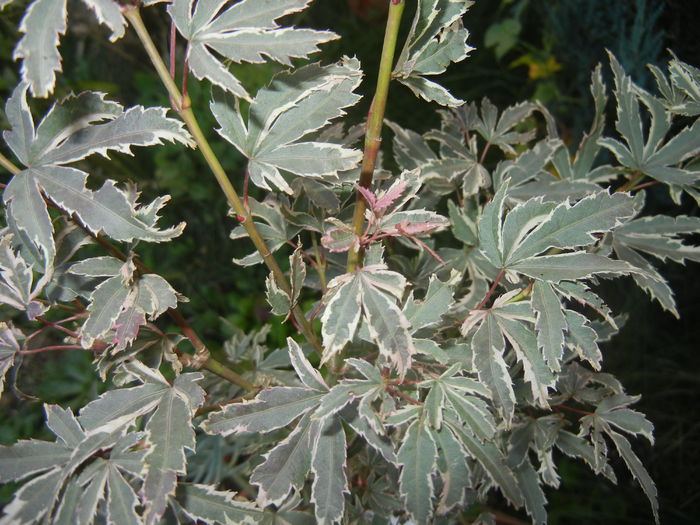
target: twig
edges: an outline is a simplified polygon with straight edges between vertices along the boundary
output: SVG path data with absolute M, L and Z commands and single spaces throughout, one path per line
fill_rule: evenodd
M 485 305 L 488 301 L 494 292 L 498 284 L 499 284 L 505 273 L 505 269 L 503 267 L 499 272 L 496 278 L 492 284 L 486 295 L 479 304 L 476 308 L 476 310 L 481 310 Z

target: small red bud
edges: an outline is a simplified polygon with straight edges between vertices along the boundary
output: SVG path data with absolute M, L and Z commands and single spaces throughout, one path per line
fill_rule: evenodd
M 241 223 L 242 223 L 247 219 L 244 216 L 240 215 L 236 215 L 237 220 Z

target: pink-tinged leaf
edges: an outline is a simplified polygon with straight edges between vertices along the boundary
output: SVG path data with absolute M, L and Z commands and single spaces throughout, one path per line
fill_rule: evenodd
M 358 190 L 363 196 L 367 202 L 370 208 L 374 211 L 376 206 L 377 201 L 376 197 L 372 191 L 368 189 L 358 185 Z
M 407 184 L 405 180 L 401 179 L 396 182 L 377 199 L 373 208 L 376 211 L 380 211 L 387 208 L 397 199 L 403 194 L 406 188 Z
M 359 245 L 359 238 L 353 231 L 346 227 L 335 227 L 328 229 L 321 239 L 322 245 L 331 252 L 345 252 L 352 248 L 356 249 Z
M 398 234 L 411 236 L 429 233 L 434 231 L 444 225 L 442 223 L 432 222 L 428 222 L 410 223 L 405 219 L 394 226 Z
M 115 331 L 114 338 L 114 342 L 117 350 L 123 349 L 133 341 L 138 336 L 139 328 L 146 323 L 145 315 L 143 311 L 139 308 L 131 306 L 125 309 L 119 316 L 113 326 Z

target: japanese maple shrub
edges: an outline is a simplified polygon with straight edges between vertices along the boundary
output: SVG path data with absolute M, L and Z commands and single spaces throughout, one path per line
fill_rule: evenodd
M 392 519 L 424 524 L 440 517 L 453 518 L 489 497 L 502 497 L 537 523 L 547 523 L 544 486 L 558 488 L 557 451 L 580 460 L 615 483 L 609 457 L 619 455 L 646 494 L 658 521 L 657 491 L 628 438 L 638 436 L 653 442 L 652 424 L 631 406 L 639 399 L 604 371 L 600 342 L 614 337 L 620 321 L 595 291 L 598 280 L 629 276 L 665 309 L 678 316 L 672 291 L 651 260 L 700 261 L 700 249 L 683 243 L 683 235 L 700 232 L 699 218 L 642 215 L 647 186 L 661 184 L 677 204 L 685 194 L 700 202 L 700 172 L 694 163 L 700 150 L 700 71 L 672 57 L 666 71 L 651 68 L 658 87 L 653 94 L 634 85 L 614 56 L 610 56 L 616 117 L 612 136 L 605 135 L 605 108 L 610 94 L 598 65 L 590 80 L 596 118 L 574 152 L 563 143 L 547 109 L 527 101 L 500 111 L 488 101 L 464 103 L 433 79 L 471 52 L 462 20 L 472 2 L 460 0 L 390 0 L 376 93 L 366 122 L 352 127 L 340 119 L 357 100 L 362 73 L 358 59 L 293 66 L 338 36 L 331 32 L 280 26 L 278 18 L 303 10 L 310 0 L 143 0 L 84 0 L 70 9 L 89 8 L 115 41 L 134 30 L 170 96 L 172 108 L 121 107 L 106 94 L 87 91 L 55 102 L 44 116 L 32 115 L 30 97 L 51 97 L 61 66 L 59 40 L 67 29 L 67 0 L 32 0 L 24 12 L 14 56 L 21 64 L 21 81 L 5 103 L 3 228 L 0 232 L 0 300 L 15 320 L 0 324 L 0 373 L 32 374 L 19 364 L 44 350 L 90 349 L 101 378 L 113 386 L 77 412 L 46 403 L 46 423 L 55 441 L 26 440 L 0 449 L 0 482 L 23 481 L 5 509 L 1 524 L 58 523 L 148 524 L 192 520 L 207 523 L 382 523 Z M 187 232 L 185 225 L 158 224 L 167 195 L 144 203 L 135 188 L 108 181 L 90 186 L 90 157 L 173 141 L 203 156 L 239 221 L 230 242 L 252 242 L 255 250 L 236 265 L 266 264 L 270 276 L 259 285 L 275 315 L 282 316 L 300 332 L 283 350 L 265 347 L 265 330 L 227 340 L 219 361 L 177 309 L 184 296 L 137 257 L 142 243 L 165 243 Z M 139 12 L 157 8 L 172 20 L 172 49 L 185 42 L 185 66 L 196 79 L 213 86 L 210 106 L 193 108 L 156 49 Z M 383 119 L 391 81 L 408 87 L 417 97 L 440 105 L 440 128 L 420 134 Z M 266 87 L 250 94 L 229 68 L 229 62 L 266 63 L 285 65 Z M 249 160 L 244 174 L 226 172 L 208 143 L 226 140 Z M 226 462 L 239 494 L 215 484 L 202 466 Z M 383 168 L 380 151 L 383 123 L 393 132 L 393 169 Z M 415 14 L 404 43 L 396 41 L 406 3 Z M 201 130 L 196 116 L 210 110 L 219 128 Z M 168 314 L 182 333 L 163 333 L 156 322 Z M 37 334 L 50 331 L 64 340 L 42 347 Z M 263 201 L 247 196 L 249 183 L 266 190 Z M 185 338 L 197 352 L 179 348 Z M 494 523 L 488 511 L 476 520 Z M 236 274 L 233 266 L 211 270 Z

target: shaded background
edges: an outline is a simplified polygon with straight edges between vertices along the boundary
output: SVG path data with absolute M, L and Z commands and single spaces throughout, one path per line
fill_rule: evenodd
M 592 113 L 588 89 L 591 70 L 611 49 L 640 86 L 653 88 L 646 64 L 664 65 L 670 49 L 688 63 L 700 67 L 700 41 L 697 37 L 700 0 L 479 0 L 465 18 L 475 50 L 469 59 L 450 68 L 440 81 L 456 95 L 470 101 L 487 96 L 501 108 L 524 99 L 537 99 L 549 106 L 562 124 L 561 135 L 571 144 L 576 144 Z M 682 318 L 677 320 L 651 302 L 628 278 L 607 283 L 602 293 L 616 312 L 629 312 L 629 319 L 617 338 L 604 349 L 605 369 L 619 377 L 630 394 L 644 394 L 637 407 L 655 424 L 657 442 L 653 449 L 638 439 L 633 445 L 658 485 L 662 523 L 700 523 L 700 483 L 695 471 L 700 463 L 700 362 L 696 355 L 700 333 L 700 288 L 697 265 L 670 265 L 660 268 L 675 290 Z M 91 159 L 91 172 L 99 182 L 100 177 L 137 181 L 146 198 L 165 193 L 174 196 L 162 224 L 187 221 L 186 234 L 167 245 L 139 246 L 142 259 L 192 300 L 180 308 L 215 351 L 231 333 L 230 324 L 247 331 L 271 321 L 270 346 L 282 345 L 289 329 L 270 317 L 259 285 L 267 273 L 260 268 L 241 269 L 229 261 L 252 250 L 245 242 L 226 242 L 234 221 L 226 216 L 227 204 L 198 155 L 174 146 L 138 151 L 134 157 L 113 153 L 113 162 Z M 69 1 L 70 31 L 62 40 L 64 74 L 58 78 L 57 95 L 89 89 L 105 91 L 125 105 L 168 105 L 168 100 L 133 34 L 113 46 L 80 2 Z M 612 461 L 620 479 L 618 487 L 594 476 L 584 464 L 559 457 L 562 488 L 548 492 L 550 523 L 652 524 L 649 503 L 620 460 Z M 334 30 L 344 38 L 326 45 L 320 59 L 328 62 L 343 54 L 359 56 L 366 76 L 360 92 L 371 94 L 381 46 L 386 0 L 317 0 L 307 11 L 288 20 L 296 25 Z M 56 355 L 39 354 L 26 360 L 16 383 L 27 394 L 77 409 L 100 392 L 87 352 L 71 351 Z M 40 402 L 17 399 L 8 391 L 0 401 L 0 444 L 32 436 L 46 439 Z M 17 0 L 0 15 L 0 95 L 4 100 L 17 83 L 18 65 L 11 60 L 11 51 L 19 37 L 16 27 L 27 1 Z M 406 126 L 423 132 L 439 122 L 433 105 L 417 101 L 406 88 L 393 85 L 386 117 Z M 685 201 L 679 210 L 659 186 L 649 188 L 648 213 L 699 215 L 696 203 Z M 242 157 L 225 141 L 214 139 L 211 145 L 240 187 L 244 168 Z M 276 65 L 234 67 L 251 92 L 265 84 L 278 69 Z M 160 49 L 167 49 L 168 26 L 160 8 L 146 9 L 144 16 Z M 189 82 L 194 107 L 206 107 L 209 89 Z M 369 102 L 369 96 L 350 113 L 357 121 L 365 115 Z M 203 110 L 199 114 L 203 129 L 212 129 L 215 121 Z M 0 505 L 7 501 L 14 487 L 0 488 Z M 48 109 L 47 101 L 35 101 L 36 116 Z M 403 22 L 410 22 L 412 11 L 410 4 Z

